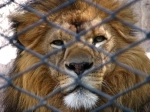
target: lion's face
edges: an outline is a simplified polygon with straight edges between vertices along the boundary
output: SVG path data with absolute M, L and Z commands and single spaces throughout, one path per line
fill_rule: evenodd
M 97 101 L 98 101 L 98 97 L 97 95 L 82 87 L 79 83 L 82 83 L 92 88 L 100 90 L 102 86 L 103 80 L 104 77 L 106 72 L 113 70 L 113 65 L 110 64 L 109 66 L 103 66 L 97 70 L 92 70 L 94 69 L 99 66 L 100 66 L 108 61 L 110 59 L 102 52 L 104 51 L 100 49 L 103 49 L 108 52 L 112 52 L 115 50 L 114 45 L 114 39 L 115 39 L 113 35 L 117 35 L 115 34 L 111 34 L 111 30 L 109 26 L 110 25 L 103 25 L 97 27 L 90 31 L 80 37 L 76 37 L 67 33 L 64 31 L 57 29 L 53 29 L 49 30 L 46 36 L 47 49 L 48 53 L 63 47 L 64 47 L 63 50 L 54 55 L 50 57 L 49 61 L 54 64 L 61 68 L 67 74 L 59 72 L 53 69 L 51 70 L 52 72 L 52 77 L 59 82 L 59 87 L 61 87 L 62 91 L 65 95 L 63 100 L 68 107 L 79 109 L 77 108 L 84 107 L 85 109 L 89 109 L 95 106 Z M 69 29 L 76 33 L 77 31 L 80 32 L 83 30 L 87 29 L 99 23 L 101 19 L 95 19 L 91 21 L 86 21 L 82 23 L 77 26 L 64 22 L 61 26 L 65 28 L 65 29 Z M 73 42 L 77 38 L 82 39 L 75 42 Z M 67 43 L 72 42 L 71 44 L 66 47 L 63 46 L 69 44 Z M 93 44 L 95 48 L 90 48 Z M 88 42 L 88 45 L 84 44 Z

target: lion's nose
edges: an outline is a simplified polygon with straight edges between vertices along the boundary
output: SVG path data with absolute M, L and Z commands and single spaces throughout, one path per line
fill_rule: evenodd
M 67 64 L 65 65 L 67 69 L 74 71 L 77 75 L 79 75 L 83 73 L 85 71 L 91 68 L 93 64 L 91 61 L 91 63 L 87 62 L 83 62 L 81 63 L 73 63 Z

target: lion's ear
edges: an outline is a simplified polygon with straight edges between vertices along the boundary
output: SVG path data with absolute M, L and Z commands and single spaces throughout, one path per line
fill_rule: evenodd
M 31 44 L 33 43 L 33 42 L 36 38 L 35 39 L 36 35 L 38 38 L 38 33 L 35 33 L 36 27 L 32 28 L 29 28 L 30 26 L 36 23 L 39 19 L 38 17 L 30 13 L 31 14 L 27 14 L 30 16 L 26 16 L 26 14 L 23 15 L 19 15 L 11 16 L 11 21 L 13 22 L 13 26 L 11 27 L 13 27 L 15 31 L 17 36 L 19 36 L 15 39 L 18 41 L 24 46 L 27 47 Z
M 19 16 L 21 15 L 14 15 L 16 16 L 11 16 L 10 18 L 13 23 L 13 25 L 12 26 L 15 32 L 17 37 L 16 36 L 16 41 L 20 43 L 24 46 L 28 46 L 29 43 L 27 43 L 26 38 L 25 36 L 24 38 L 24 35 L 26 32 L 24 34 L 20 34 L 27 25 L 24 24 L 26 24 L 24 20 L 22 20 L 24 19 Z
M 18 16 L 14 17 L 15 16 L 9 16 L 10 21 L 11 19 L 12 24 L 11 28 L 12 28 L 15 34 L 15 37 L 14 38 L 16 42 L 22 45 L 23 44 L 19 41 L 17 33 L 18 33 L 17 28 L 18 30 L 18 25 L 19 27 L 20 23 L 17 19 L 16 17 Z
M 131 32 L 128 32 L 128 34 L 124 34 L 121 30 L 118 30 L 118 33 L 123 37 L 125 41 L 129 43 L 133 43 L 137 38 L 136 38 L 133 36 L 134 34 L 131 35 Z M 133 31 L 133 33 L 134 33 L 134 32 Z
M 115 28 L 116 33 L 117 31 L 118 33 L 122 38 L 123 36 L 124 41 L 129 42 L 127 43 L 131 43 L 135 41 L 136 40 L 135 36 L 136 32 L 136 30 L 131 28 L 128 26 L 116 21 L 113 21 L 111 25 L 114 30 Z

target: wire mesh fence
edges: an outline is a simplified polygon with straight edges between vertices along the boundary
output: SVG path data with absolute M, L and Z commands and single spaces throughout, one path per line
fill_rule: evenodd
M 138 69 L 128 65 L 121 62 L 117 57 L 123 54 L 129 50 L 137 46 L 141 43 L 149 39 L 150 37 L 150 33 L 136 26 L 132 23 L 124 19 L 117 16 L 120 12 L 126 9 L 134 4 L 140 0 L 133 0 L 121 6 L 113 11 L 107 8 L 102 5 L 92 1 L 93 0 L 65 0 L 58 6 L 49 10 L 45 14 L 41 10 L 37 10 L 31 6 L 27 4 L 21 4 L 14 0 L 10 0 L 3 4 L 0 4 L 0 8 L 6 7 L 7 4 L 14 3 L 24 8 L 25 12 L 29 12 L 41 18 L 32 24 L 28 25 L 15 34 L 11 37 L 8 36 L 0 32 L 0 35 L 7 39 L 13 46 L 17 47 L 19 51 L 17 59 L 22 55 L 22 52 L 26 52 L 28 54 L 27 56 L 31 53 L 33 57 L 37 57 L 39 61 L 32 64 L 23 70 L 18 72 L 13 72 L 14 74 L 9 77 L 3 76 L 5 75 L 0 74 L 0 78 L 7 82 L 1 86 L 0 89 L 4 89 L 10 87 L 17 91 L 21 94 L 24 94 L 37 100 L 39 102 L 34 104 L 22 111 L 25 112 L 33 112 L 37 110 L 40 112 L 45 112 L 39 109 L 42 107 L 46 107 L 50 111 L 60 112 L 61 111 L 69 111 L 66 109 L 58 108 L 62 106 L 56 106 L 52 104 L 54 103 L 49 103 L 49 99 L 67 89 L 73 87 L 73 90 L 79 92 L 84 95 L 81 89 L 90 91 L 92 94 L 96 94 L 96 96 L 101 97 L 105 99 L 103 104 L 96 104 L 99 105 L 94 108 L 87 110 L 86 109 L 86 104 L 82 103 L 81 107 L 83 106 L 85 109 L 78 110 L 74 109 L 69 112 L 73 112 L 88 111 L 97 112 L 101 111 L 123 112 L 133 112 L 137 111 L 141 112 L 150 111 L 150 110 L 145 110 L 141 107 L 145 105 L 141 103 L 140 108 L 135 103 L 135 109 L 127 105 L 123 105 L 122 102 L 117 101 L 120 97 L 137 90 L 148 84 L 150 80 L 149 73 L 150 75 L 150 70 L 144 71 L 138 70 Z M 93 44 L 89 44 L 89 42 L 85 42 L 82 38 L 90 32 L 96 28 L 108 23 L 109 25 L 111 20 L 117 20 L 122 24 L 126 26 L 136 30 L 144 33 L 145 38 L 130 43 L 122 48 L 117 50 L 114 52 L 110 52 L 105 49 L 100 45 L 98 48 Z M 105 91 L 93 87 L 81 80 L 81 77 L 85 77 L 94 72 L 103 68 L 111 63 L 113 63 L 118 66 L 128 71 L 129 71 L 137 77 L 141 77 L 144 79 L 136 82 L 136 84 L 123 88 L 118 93 L 113 95 L 108 93 Z M 95 24 L 79 32 L 77 31 L 73 32 L 71 28 L 65 28 L 62 24 L 58 24 L 55 22 L 48 19 L 48 17 L 52 15 L 73 4 L 79 1 L 81 1 L 88 5 L 96 8 L 97 10 L 102 11 L 108 15 L 110 15 L 102 20 L 100 20 Z M 15 80 L 20 79 L 19 77 L 23 77 L 27 75 L 31 71 L 36 71 L 37 68 L 42 66 L 45 65 L 52 69 L 57 71 L 60 73 L 64 74 L 69 77 L 71 77 L 74 81 L 68 85 L 61 87 L 55 88 L 49 92 L 49 93 L 42 97 L 42 95 L 37 95 L 40 93 L 35 93 L 21 86 L 14 82 Z M 59 41 L 53 41 L 52 46 L 58 49 L 47 52 L 43 55 L 43 54 L 34 50 L 28 46 L 28 47 L 17 41 L 22 35 L 26 35 L 27 32 L 32 31 L 32 29 L 36 28 L 45 23 L 50 27 L 57 29 L 64 32 L 69 35 L 72 35 L 69 37 L 74 37 L 74 40 L 71 41 L 62 45 L 62 41 L 58 38 Z M 88 48 L 103 54 L 107 57 L 110 57 L 104 63 L 100 63 L 96 66 L 90 67 L 86 64 L 77 65 L 73 63 L 73 65 L 69 65 L 69 72 L 65 69 L 53 63 L 53 60 L 49 61 L 52 56 L 57 58 L 57 54 L 58 54 L 66 49 L 68 49 L 76 43 L 79 43 Z M 83 73 L 79 76 L 75 75 L 71 72 L 76 70 Z M 80 66 L 86 68 L 90 68 L 85 72 L 83 72 Z M 20 110 L 14 109 L 14 112 L 22 112 Z M 97 40 L 99 45 L 103 39 Z M 82 102 L 83 98 L 79 98 L 79 102 Z M 136 54 L 130 53 L 131 57 Z M 110 109 L 111 106 L 115 107 L 115 109 Z M 32 1 L 31 4 L 35 2 L 41 2 L 37 1 Z M 132 101 L 128 100 L 129 105 Z M 112 85 L 111 88 L 117 88 Z M 125 98 L 130 98 L 130 94 L 128 97 L 126 96 Z M 148 88 L 145 87 L 146 91 L 148 91 Z M 90 101 L 83 100 L 87 103 Z M 59 104 L 63 105 L 63 101 Z M 5 112 L 9 112 L 6 108 Z M 148 101 L 148 95 L 147 97 L 146 102 Z M 15 70 L 19 68 L 14 67 Z M 80 107 L 79 103 L 76 105 Z M 0 49 L 3 49 L 3 45 Z M 46 26 L 42 28 L 47 28 Z M 37 31 L 33 33 L 38 33 Z M 130 57 L 125 57 L 129 59 Z M 74 60 L 77 62 L 79 60 Z M 21 101 L 18 100 L 17 103 Z M 66 105 L 71 105 L 70 103 Z M 17 106 L 13 108 L 18 108 Z M 139 110 L 141 108 L 144 110 Z M 89 96 L 84 98 L 91 97 Z M 43 36 L 40 38 L 44 38 Z M 103 88 L 105 88 L 106 84 Z M 85 9 L 83 10 L 89 10 Z M 45 1 L 47 4 L 46 0 Z M 53 0 L 48 0 L 51 1 Z M 46 4 L 41 4 L 44 5 Z M 59 19 L 59 14 L 58 17 Z M 134 62 L 137 63 L 139 62 Z M 39 86 L 41 85 L 36 85 Z M 70 101 L 65 101 L 68 102 Z M 131 99 L 132 100 L 132 96 Z

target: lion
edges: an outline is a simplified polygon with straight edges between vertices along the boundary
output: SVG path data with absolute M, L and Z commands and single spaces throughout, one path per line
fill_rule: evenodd
M 131 6 L 116 12 L 114 17 L 114 12 L 122 6 L 122 4 L 114 0 L 94 0 L 86 2 L 82 0 L 71 1 L 63 0 L 40 0 L 30 5 L 29 11 L 22 14 L 17 14 L 12 16 L 12 21 L 15 22 L 14 26 L 18 36 L 16 45 L 21 45 L 18 55 L 14 63 L 14 67 L 10 75 L 10 80 L 5 91 L 4 106 L 4 112 L 21 112 L 25 111 L 40 112 L 50 112 L 54 111 L 73 112 L 88 112 L 92 111 L 111 112 L 123 112 L 129 109 L 137 112 L 141 112 L 143 105 L 147 103 L 150 96 L 150 84 L 143 82 L 149 77 L 150 71 L 150 62 L 143 49 L 136 45 L 126 50 L 128 46 L 136 41 L 136 37 L 133 33 L 133 29 L 129 26 L 121 22 L 120 19 L 127 21 L 133 24 L 136 22 Z M 142 83 L 144 84 L 131 90 L 130 89 Z M 104 11 L 99 6 L 108 9 Z M 56 10 L 59 5 L 60 9 L 56 11 Z

